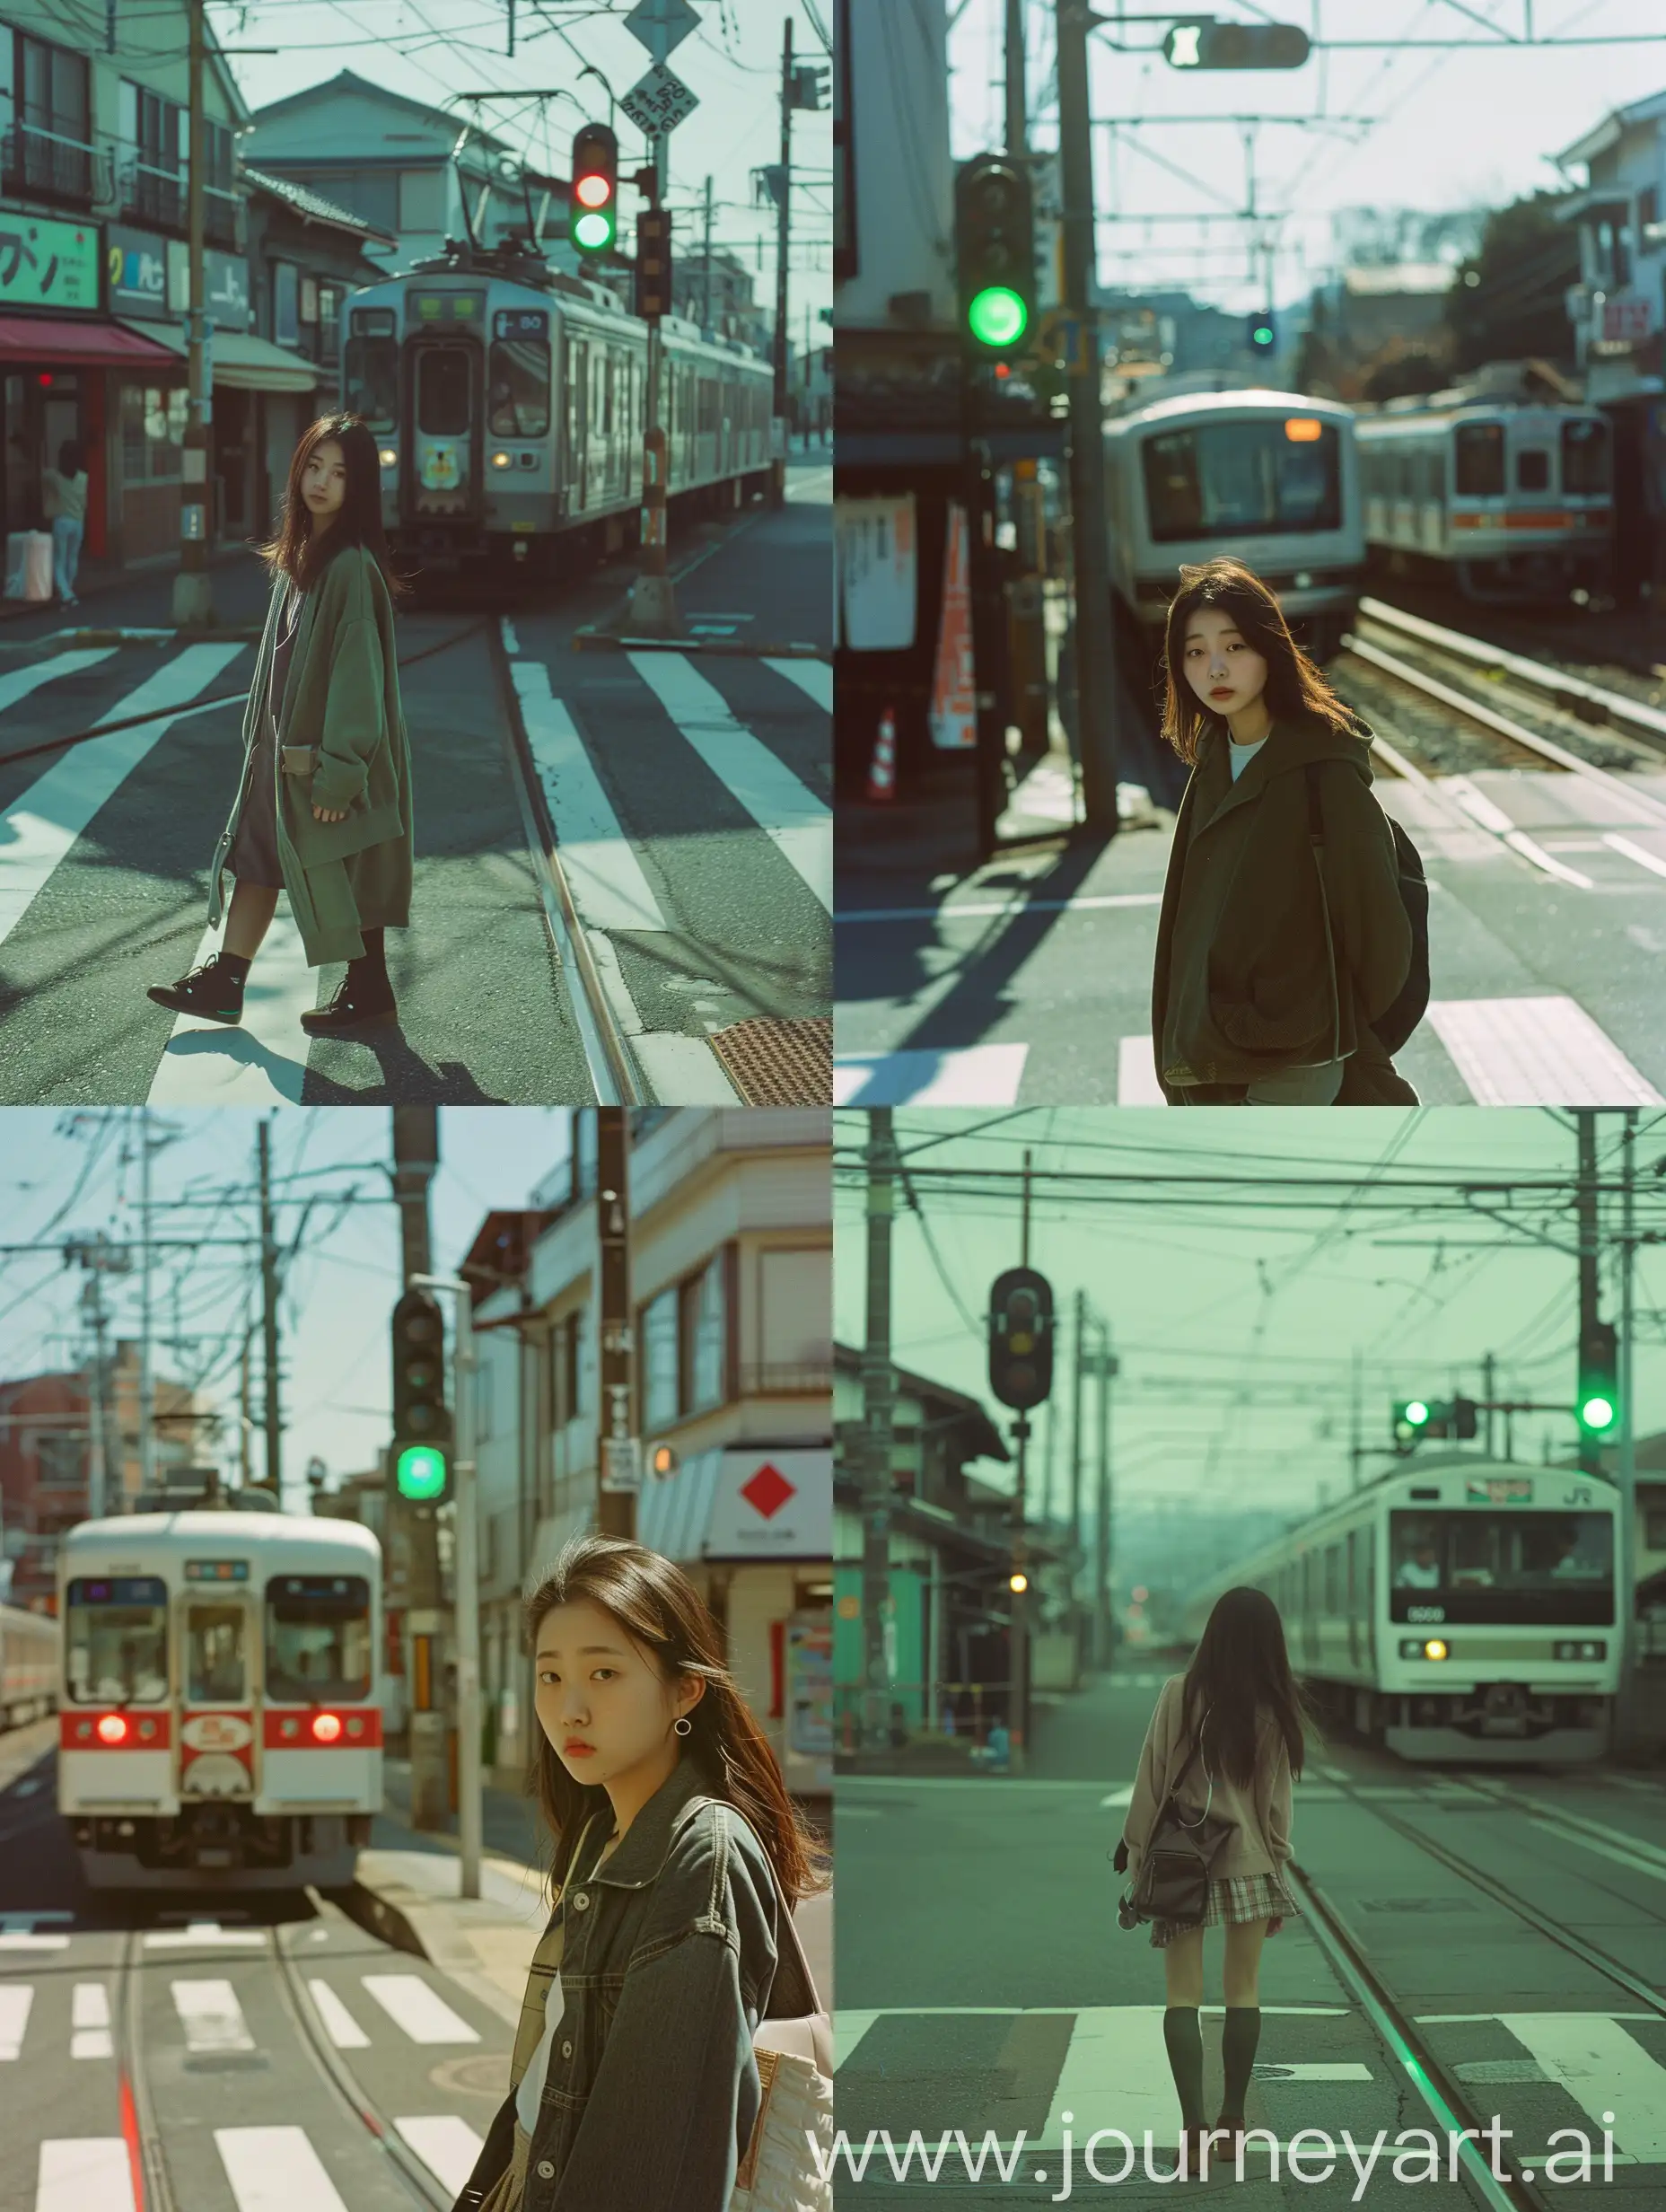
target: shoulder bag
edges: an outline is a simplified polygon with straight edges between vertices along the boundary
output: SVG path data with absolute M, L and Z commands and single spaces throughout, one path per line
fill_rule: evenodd
M 1144 1851 L 1140 1873 L 1125 1905 L 1133 1917 L 1125 1926 L 1160 1919 L 1183 1926 L 1202 1924 L 1207 1909 L 1209 1880 L 1214 1859 L 1237 1824 L 1212 1813 L 1213 1778 L 1208 1776 L 1209 1789 L 1205 1809 L 1195 1822 L 1181 1820 L 1177 1804 L 1178 1792 L 1201 1750 L 1202 1723 L 1192 1750 L 1159 1809 Z

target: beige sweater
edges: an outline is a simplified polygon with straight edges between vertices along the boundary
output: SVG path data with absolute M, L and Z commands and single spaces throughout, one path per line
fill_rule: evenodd
M 1177 1802 L 1183 1817 L 1194 1820 L 1204 1809 L 1233 1821 L 1236 1832 L 1223 1844 L 1210 1869 L 1214 1881 L 1280 1871 L 1291 1856 L 1292 1782 L 1287 1750 L 1270 1713 L 1258 1716 L 1256 1771 L 1251 1789 L 1241 1791 L 1225 1773 L 1215 1773 L 1212 1799 L 1202 1758 L 1194 1761 Z M 1128 1881 L 1137 1878 L 1144 1849 L 1162 1803 L 1190 1751 L 1191 1738 L 1182 1731 L 1183 1674 L 1166 1679 L 1146 1734 L 1123 1833 L 1128 1847 Z

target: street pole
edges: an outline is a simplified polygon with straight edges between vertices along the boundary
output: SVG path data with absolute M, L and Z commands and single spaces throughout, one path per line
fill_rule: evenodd
M 95 1342 L 89 1399 L 89 1519 L 103 1518 L 107 1511 L 108 1470 L 105 1428 L 104 1348 L 105 1315 L 103 1312 L 101 1278 L 101 1243 L 94 1248 L 94 1260 L 88 1284 L 91 1324 Z
M 1599 1243 L 1595 1111 L 1591 1108 L 1575 1109 L 1577 1136 L 1578 1313 L 1579 1341 L 1583 1345 L 1591 1328 L 1599 1317 Z M 1583 1472 L 1595 1474 L 1600 1471 L 1600 1445 L 1581 1425 L 1579 1462 Z
M 172 610 L 175 626 L 204 626 L 215 619 L 207 558 L 209 505 L 207 478 L 208 427 L 212 418 L 211 364 L 206 327 L 205 151 L 204 83 L 206 66 L 205 0 L 188 0 L 189 15 L 189 334 L 188 364 L 189 411 L 183 450 L 180 517 L 180 566 L 173 585 Z
M 626 621 L 628 635 L 666 638 L 681 633 L 673 585 L 668 573 L 668 528 L 667 507 L 668 443 L 661 420 L 662 345 L 660 316 L 648 316 L 648 333 L 639 561 L 630 594 Z M 668 144 L 667 134 L 661 132 L 651 140 L 650 206 L 657 210 L 664 196 Z
M 460 1893 L 465 1899 L 479 1898 L 482 1823 L 481 1714 L 478 1506 L 475 1453 L 474 1387 L 475 1356 L 469 1285 L 460 1279 L 425 1274 L 413 1277 L 416 1286 L 452 1293 L 454 1321 L 453 1351 L 454 1451 L 452 1464 L 454 1558 L 454 1623 L 457 1693 Z
M 1086 1321 L 1086 1293 L 1079 1288 L 1074 1297 L 1074 1352 L 1072 1379 L 1072 1424 L 1070 1497 L 1070 1540 L 1072 1613 L 1079 1653 L 1082 1648 L 1080 1575 L 1082 1558 L 1082 1482 L 1083 1469 L 1083 1421 L 1085 1386 L 1083 1355 Z
M 787 433 L 788 266 L 790 245 L 791 132 L 793 79 L 793 27 L 790 16 L 784 21 L 781 105 L 780 187 L 778 204 L 776 292 L 774 340 L 774 412 L 781 426 L 783 453 L 772 460 L 770 504 L 776 508 L 785 504 L 785 446 Z
M 279 1391 L 278 1276 L 270 1176 L 270 1124 L 263 1120 L 258 1127 L 258 1149 L 263 1308 L 265 1462 L 266 1484 L 281 1509 L 283 1502 L 281 1459 L 281 1421 Z
M 1022 157 L 1026 151 L 1026 101 L 1024 28 L 1024 0 L 1005 0 L 1004 24 L 1005 97 L 1005 152 L 1013 158 Z
M 863 1566 L 864 1686 L 861 1749 L 877 1755 L 888 1746 L 889 1690 L 884 1628 L 890 1596 L 890 1527 L 896 1378 L 891 1361 L 891 1248 L 897 1158 L 891 1109 L 877 1108 L 870 1110 L 867 1162 L 866 1316 L 862 1365 L 864 1400 Z
M 140 1107 L 138 1116 L 141 1169 L 140 1233 L 141 1251 L 141 1343 L 139 1391 L 140 1491 L 148 1492 L 154 1488 L 154 1394 L 152 1341 L 151 1143 L 147 1108 Z
M 1496 1397 L 1495 1379 L 1496 1363 L 1495 1356 L 1489 1352 L 1483 1360 L 1483 1386 L 1486 1414 L 1486 1451 L 1489 1461 L 1493 1458 L 1495 1431 L 1495 1408 L 1494 1402 Z
M 1635 1566 L 1637 1549 L 1635 1436 L 1633 1406 L 1634 1361 L 1633 1357 L 1635 1239 L 1635 1154 L 1637 1113 L 1634 1107 L 1623 1111 L 1618 1382 L 1620 1422 L 1618 1453 L 1618 1525 L 1615 1574 L 1619 1653 L 1616 1734 L 1623 1745 L 1635 1733 L 1636 1703 Z
M 404 1637 L 398 1640 L 406 1658 L 412 1827 L 421 1832 L 443 1832 L 449 1827 L 450 1786 L 443 1647 L 446 1624 L 442 1598 L 435 1505 L 401 1499 L 391 1489 L 387 1502 L 390 1573 L 396 1548 L 406 1562 Z M 400 1216 L 402 1289 L 418 1285 L 430 1270 L 429 1185 L 438 1162 L 437 1110 L 429 1106 L 395 1106 L 392 1116 L 393 1186 Z
M 1027 1413 L 1020 1412 L 1013 1424 L 1017 1456 L 1013 1518 L 1013 1571 L 1017 1586 L 1011 1588 L 1010 1625 L 1010 1769 L 1015 1776 L 1023 1773 L 1027 1768 L 1029 1689 L 1029 1599 L 1026 1535 L 1028 1443 L 1032 1429 Z M 1021 1223 L 1021 1266 L 1027 1268 L 1030 1265 L 1031 1152 L 1028 1146 L 1023 1153 Z
M 1096 1640 L 1101 1667 L 1109 1668 L 1113 1661 L 1109 1580 L 1112 1562 L 1111 1423 L 1111 1385 L 1118 1366 L 1112 1350 L 1109 1323 L 1101 1321 L 1099 1359 L 1099 1448 L 1095 1572 Z
M 1101 364 L 1094 298 L 1096 268 L 1087 38 L 1092 16 L 1085 0 L 1057 0 L 1057 38 L 1065 312 L 1083 322 L 1088 373 L 1068 374 L 1070 438 L 1071 533 L 1074 583 L 1073 662 L 1075 678 L 1077 740 L 1086 823 L 1109 838 L 1118 830 L 1116 695 L 1101 411 Z
M 599 1106 L 597 1112 L 597 1209 L 600 1294 L 601 1425 L 599 1446 L 597 1525 L 601 1533 L 635 1540 L 641 1463 L 640 1442 L 632 1429 L 634 1347 L 631 1309 L 628 1109 Z
M 710 334 L 712 329 L 713 230 L 714 216 L 713 178 L 708 173 L 705 180 L 704 197 L 703 301 L 702 329 Z

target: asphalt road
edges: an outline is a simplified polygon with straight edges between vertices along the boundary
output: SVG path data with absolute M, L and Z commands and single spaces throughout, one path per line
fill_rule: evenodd
M 251 974 L 241 1029 L 172 1017 L 145 996 L 145 985 L 180 977 L 214 946 L 206 926 L 207 870 L 241 765 L 241 702 L 200 708 L 204 698 L 247 689 L 253 643 L 116 644 L 36 657 L 27 648 L 57 624 L 40 615 L 4 626 L 0 702 L 0 1103 L 585 1102 L 595 1095 L 567 979 L 553 951 L 510 753 L 510 701 L 498 656 L 504 650 L 559 842 L 578 889 L 633 892 L 627 917 L 604 898 L 579 910 L 654 1095 L 665 1103 L 721 1102 L 734 1096 L 706 1040 L 713 1031 L 753 1016 L 826 1014 L 830 978 L 830 470 L 802 456 L 790 470 L 788 506 L 691 534 L 673 552 L 690 649 L 636 654 L 574 651 L 574 632 L 618 612 L 630 569 L 601 569 L 552 604 L 422 609 L 399 621 L 416 821 L 412 926 L 387 939 L 400 1025 L 355 1040 L 308 1040 L 298 1015 L 331 996 L 342 969 L 308 970 L 284 902 Z M 75 618 L 85 625 L 161 623 L 171 587 L 161 575 L 89 600 Z M 228 626 L 258 620 L 266 599 L 262 572 L 250 559 L 215 570 L 215 604 Z M 162 707 L 168 718 L 9 767 L 5 757 L 48 739 Z M 755 653 L 753 642 L 811 645 L 808 656 Z
M 839 1779 L 838 2126 L 854 2143 L 888 2129 L 899 2149 L 914 2129 L 934 2148 L 943 2129 L 1029 2145 L 1013 2183 L 969 2187 L 952 2147 L 930 2200 L 948 2206 L 1061 2201 L 1065 2111 L 1072 2113 L 1074 2200 L 1103 2199 L 1079 2156 L 1090 2129 L 1111 2127 L 1172 2146 L 1179 2120 L 1162 2041 L 1162 1971 L 1144 1931 L 1118 1928 L 1111 1862 L 1161 1671 L 1108 1678 L 1039 1714 L 1031 1767 L 1024 1778 Z M 1550 2187 L 1554 2200 L 1642 2212 L 1666 2180 L 1666 2002 L 1652 2009 L 1418 1847 L 1423 1834 L 1657 1987 L 1666 1981 L 1666 1853 L 1660 1847 L 1666 1793 L 1659 1782 L 1609 1770 L 1418 1769 L 1346 1741 L 1319 1749 L 1296 1792 L 1295 1864 L 1311 1879 L 1477 2111 L 1509 2128 L 1502 2170 L 1537 2166 L 1557 2129 L 1583 2130 L 1598 2159 L 1591 2181 Z M 1201 2185 L 1260 2205 L 1392 2202 L 1396 2181 L 1385 2161 L 1363 2188 L 1341 2143 L 1437 2124 L 1300 1918 L 1266 1944 L 1260 1981 L 1262 2031 L 1247 2118 L 1286 2145 L 1301 2128 L 1326 2129 L 1339 2148 L 1331 2179 L 1271 2181 L 1263 2153 L 1241 2187 L 1230 2175 Z M 1206 2101 L 1212 2119 L 1220 2101 L 1220 1936 L 1206 1936 Z M 839 2176 L 839 2204 L 902 2202 L 903 2191 L 880 2151 L 861 2185 Z M 1447 2208 L 1473 2201 L 1461 2181 L 1418 2185 L 1416 2202 Z M 1601 2179 L 1602 2111 L 1615 2113 L 1613 2179 Z M 1118 2196 L 1162 2197 L 1138 2166 Z M 1100 2172 L 1117 2172 L 1122 2152 L 1103 2150 Z

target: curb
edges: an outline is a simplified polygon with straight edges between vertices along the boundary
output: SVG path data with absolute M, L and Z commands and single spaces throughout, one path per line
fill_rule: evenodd
M 443 1897 L 388 1874 L 372 1883 L 360 1874 L 350 1887 L 326 1892 L 350 1918 L 389 1946 L 425 1960 L 512 2026 L 518 2025 L 526 1972 L 548 1914 L 533 1921 L 519 1919 L 489 1894 L 477 1900 Z M 508 1938 L 525 1959 L 515 1963 L 513 1991 L 491 1975 L 488 1959 L 469 1936 L 469 1923 Z M 544 1896 L 545 1880 L 540 1871 L 508 1858 L 482 1855 L 482 1878 L 494 1870 L 531 1898 Z M 438 1838 L 451 1846 L 451 1863 L 456 1864 L 454 1839 Z
M 201 642 L 258 642 L 262 631 L 259 625 L 224 625 L 156 628 L 116 627 L 98 628 L 88 627 L 56 631 L 35 640 L 0 640 L 0 662 L 40 661 L 79 649 L 131 645 L 162 645 Z
M 687 636 L 633 636 L 587 626 L 574 631 L 569 646 L 574 651 L 606 649 L 653 650 L 727 654 L 741 657 L 823 658 L 823 650 L 813 644 L 802 641 L 771 642 Z

